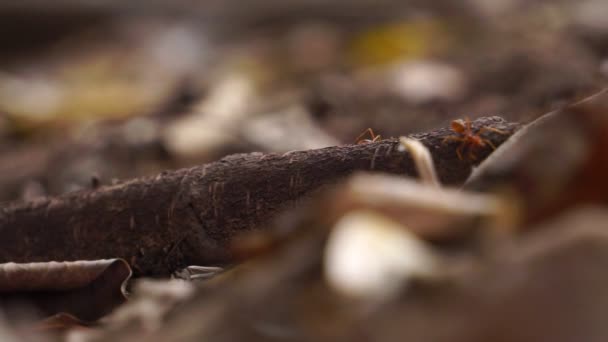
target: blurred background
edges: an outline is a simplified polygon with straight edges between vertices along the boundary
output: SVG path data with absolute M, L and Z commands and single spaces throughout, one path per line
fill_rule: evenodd
M 601 0 L 561 1 L 489 0 L 448 1 L 347 0 L 325 1 L 313 0 L 187 1 L 52 0 L 0 2 L 0 201 L 25 200 L 48 194 L 57 194 L 171 169 L 209 162 L 231 153 L 256 151 L 281 152 L 351 143 L 368 127 L 387 138 L 448 125 L 455 118 L 495 115 L 524 122 L 604 88 L 608 74 L 608 2 Z

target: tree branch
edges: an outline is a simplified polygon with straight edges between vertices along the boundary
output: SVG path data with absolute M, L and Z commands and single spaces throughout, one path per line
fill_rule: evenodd
M 416 176 L 414 164 L 408 153 L 398 151 L 397 139 L 389 139 L 380 142 L 277 154 L 265 154 L 257 153 L 232 155 L 213 163 L 159 174 L 93 190 L 76 192 L 28 203 L 13 203 L 0 210 L 0 262 L 27 262 L 57 260 L 61 261 L 112 258 L 123 258 L 131 264 L 136 275 L 166 275 L 181 267 L 194 264 L 199 265 L 222 264 L 231 262 L 230 241 L 238 232 L 262 228 L 278 211 L 292 207 L 305 195 L 337 182 L 356 170 L 371 170 Z M 473 165 L 485 158 L 492 150 L 488 147 L 475 150 L 476 160 L 459 160 L 456 153 L 459 142 L 443 142 L 446 137 L 455 134 L 450 129 L 444 128 L 412 136 L 430 149 L 441 181 L 447 184 L 460 184 L 467 178 Z M 507 134 L 489 132 L 483 135 L 498 147 L 520 126 L 497 117 L 477 119 L 473 123 L 474 131 L 486 126 L 504 130 Z

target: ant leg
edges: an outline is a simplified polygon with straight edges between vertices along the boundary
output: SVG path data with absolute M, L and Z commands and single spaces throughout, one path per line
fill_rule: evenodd
M 468 156 L 469 154 L 469 159 L 473 161 L 475 161 L 477 158 L 474 153 L 472 148 L 470 148 L 469 151 Z
M 455 141 L 464 142 L 465 140 L 464 138 L 456 136 L 448 136 L 443 139 L 442 143 L 446 143 L 448 141 Z
M 496 147 L 490 140 L 486 139 L 482 139 L 482 141 L 492 147 L 493 150 L 496 150 Z
M 368 128 L 368 130 L 367 130 L 369 133 L 371 140 L 374 141 L 376 140 L 377 134 L 376 136 L 372 128 Z
M 466 115 L 465 120 L 466 124 L 467 132 L 472 133 L 472 123 L 469 117 L 467 116 Z
M 465 145 L 465 142 L 464 142 L 457 148 L 456 152 L 459 159 L 460 160 L 462 161 L 463 160 L 462 151 Z
M 373 130 L 370 128 L 368 128 L 362 132 L 355 140 L 355 143 L 358 144 L 361 142 L 361 138 L 362 138 L 367 134 L 369 133 L 373 140 L 374 135 Z

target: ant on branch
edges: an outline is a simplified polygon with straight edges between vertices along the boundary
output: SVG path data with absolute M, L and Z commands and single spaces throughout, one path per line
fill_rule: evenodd
M 461 143 L 457 149 L 456 152 L 458 156 L 459 160 L 463 160 L 463 152 L 466 148 L 468 152 L 468 158 L 472 161 L 477 159 L 474 153 L 474 149 L 484 147 L 488 144 L 494 151 L 496 147 L 490 140 L 482 138 L 481 134 L 486 131 L 492 131 L 503 135 L 508 133 L 498 129 L 490 127 L 483 127 L 474 133 L 472 127 L 471 120 L 465 116 L 465 120 L 459 119 L 451 121 L 451 129 L 459 135 L 444 137 L 443 143 L 450 141 L 457 141 Z
M 376 135 L 371 128 L 368 128 L 364 131 L 356 138 L 355 143 L 358 144 L 372 143 L 381 140 L 381 135 Z M 369 135 L 371 139 L 362 139 L 364 136 Z

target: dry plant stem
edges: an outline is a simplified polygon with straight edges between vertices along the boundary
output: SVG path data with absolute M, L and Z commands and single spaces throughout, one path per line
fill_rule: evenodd
M 414 161 L 418 175 L 422 182 L 436 187 L 440 187 L 440 183 L 437 177 L 431 154 L 427 148 L 418 140 L 405 137 L 400 137 L 399 141 L 400 141 L 401 146 L 399 147 L 408 152 Z
M 334 184 L 356 170 L 373 170 L 391 173 L 416 175 L 415 166 L 409 155 L 398 150 L 398 140 L 392 139 L 374 143 L 334 147 L 281 154 L 244 154 L 229 156 L 213 163 L 142 178 L 115 185 L 43 199 L 30 203 L 14 203 L 0 209 L 0 262 L 23 262 L 112 258 L 123 258 L 130 263 L 136 275 L 167 275 L 179 268 L 189 265 L 203 265 L 224 264 L 232 261 L 230 243 L 236 233 L 264 227 L 277 212 L 292 207 L 304 196 L 327 185 Z M 440 180 L 447 184 L 460 184 L 467 178 L 475 161 L 458 159 L 455 151 L 457 144 L 444 144 L 443 140 L 454 132 L 446 128 L 413 136 L 429 148 L 435 162 Z M 488 126 L 512 133 L 520 126 L 496 117 L 477 119 L 473 124 L 475 129 Z M 499 146 L 509 135 L 491 134 L 486 137 Z M 492 151 L 488 148 L 479 151 L 479 161 Z

